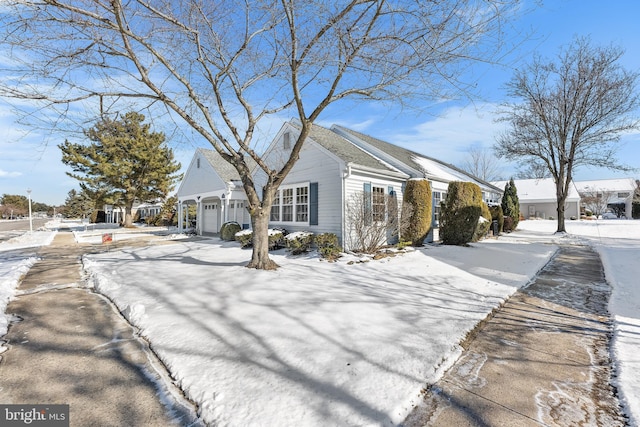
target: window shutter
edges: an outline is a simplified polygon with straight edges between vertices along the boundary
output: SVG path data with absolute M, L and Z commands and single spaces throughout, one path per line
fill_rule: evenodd
M 318 225 L 318 183 L 309 183 L 309 225 Z
M 398 204 L 396 191 L 395 191 L 393 186 L 388 186 L 388 192 L 389 196 L 387 213 L 388 217 L 387 220 L 397 221 L 399 219 Z
M 364 219 L 365 225 L 372 225 L 372 210 L 371 187 L 371 183 L 369 182 L 363 184 L 363 192 L 364 192 L 363 196 L 364 206 L 363 205 L 364 211 Z

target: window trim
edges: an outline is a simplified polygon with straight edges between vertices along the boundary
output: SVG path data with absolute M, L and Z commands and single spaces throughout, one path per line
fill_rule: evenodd
M 311 209 L 311 197 L 310 182 L 302 182 L 293 184 L 281 185 L 277 191 L 272 206 L 269 222 L 278 225 L 310 225 Z M 306 221 L 298 221 L 298 205 L 302 206 L 306 206 Z M 306 203 L 298 203 L 298 195 L 297 190 L 300 188 L 306 188 Z M 291 191 L 291 204 L 284 204 L 284 190 Z M 291 208 L 291 220 L 284 220 L 284 210 L 287 206 Z M 274 207 L 278 209 L 278 213 L 276 216 L 273 211 Z M 277 216 L 278 220 L 271 219 Z

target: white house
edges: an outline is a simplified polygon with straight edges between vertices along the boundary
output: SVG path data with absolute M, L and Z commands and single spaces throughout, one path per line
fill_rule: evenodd
M 190 226 L 193 220 L 189 216 L 189 205 L 196 205 L 196 218 L 195 229 L 198 234 L 217 233 L 224 222 L 231 221 L 236 221 L 245 228 L 250 228 L 250 217 L 245 207 L 246 197 L 237 171 L 214 150 L 198 149 L 193 158 L 177 191 L 178 203 L 178 226 L 181 231 Z
M 632 203 L 637 186 L 635 178 L 621 178 L 619 179 L 610 179 L 583 181 L 576 181 L 576 185 L 578 192 L 582 195 L 588 194 L 606 198 L 606 206 L 624 214 L 626 218 L 632 218 Z
M 289 232 L 306 230 L 316 233 L 330 232 L 338 235 L 343 245 L 348 246 L 350 225 L 346 210 L 349 202 L 359 195 L 365 197 L 374 215 L 381 218 L 394 211 L 384 205 L 389 196 L 401 207 L 405 183 L 412 178 L 429 179 L 433 190 L 434 224 L 437 228 L 440 201 L 445 197 L 449 181 L 472 181 L 480 186 L 486 201 L 495 203 L 500 199 L 502 190 L 448 164 L 340 126 L 333 126 L 329 129 L 314 125 L 295 165 L 280 187 L 271 214 L 270 226 L 286 228 Z M 246 203 L 236 172 L 214 152 L 200 149 L 196 152 L 178 192 L 181 209 L 184 204 L 219 204 L 217 220 L 207 219 L 207 209 L 198 206 L 198 219 L 196 227 L 199 232 L 217 232 L 224 221 L 235 220 L 246 226 L 249 220 L 248 214 L 238 217 L 237 205 Z M 284 124 L 263 155 L 265 162 L 274 168 L 280 166 L 287 158 L 300 130 L 298 123 L 292 120 Z M 254 168 L 254 179 L 257 188 L 261 188 L 267 177 L 261 169 Z M 230 198 L 236 206 L 235 212 L 229 209 Z M 193 165 L 200 158 L 200 169 Z M 431 239 L 437 239 L 437 231 Z
M 551 178 L 535 179 L 514 180 L 519 200 L 521 215 L 526 219 L 535 219 L 533 218 L 546 219 L 557 218 L 557 201 L 555 181 Z M 575 185 L 571 182 L 569 188 L 569 193 L 566 200 L 565 207 L 565 219 L 576 218 L 580 218 L 580 197 Z M 503 189 L 508 181 L 499 181 L 492 183 Z

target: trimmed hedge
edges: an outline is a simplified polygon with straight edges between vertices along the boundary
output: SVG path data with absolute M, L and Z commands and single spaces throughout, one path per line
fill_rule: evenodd
M 225 222 L 221 227 L 220 232 L 220 236 L 222 240 L 229 241 L 235 240 L 235 236 L 237 232 L 238 232 L 243 228 L 236 222 Z
M 486 237 L 489 231 L 490 227 L 492 223 L 492 215 L 487 204 L 483 202 L 482 205 L 482 212 L 478 222 L 474 236 L 474 242 L 481 240 Z
M 468 182 L 455 181 L 449 183 L 447 196 L 441 207 L 440 234 L 443 243 L 449 245 L 464 245 L 472 241 L 477 227 L 478 221 L 482 213 L 482 193 L 480 187 L 476 184 Z
M 407 182 L 403 196 L 403 203 L 411 207 L 407 209 L 403 209 L 403 216 L 408 211 L 408 217 L 401 222 L 407 225 L 401 238 L 402 240 L 410 242 L 414 246 L 421 246 L 429 233 L 431 229 L 432 221 L 432 192 L 431 187 L 428 181 L 424 179 L 412 179 Z
M 492 221 L 497 219 L 498 223 L 498 231 L 501 232 L 503 231 L 504 223 L 504 216 L 502 208 L 499 204 L 494 206 L 490 206 L 489 209 L 491 213 L 491 217 Z

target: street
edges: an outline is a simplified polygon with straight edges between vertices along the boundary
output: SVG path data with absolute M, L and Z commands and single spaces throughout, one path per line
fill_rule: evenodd
M 28 217 L 27 219 L 15 220 L 0 220 L 0 242 L 5 241 L 29 231 L 29 222 Z M 50 220 L 46 218 L 35 218 L 32 220 L 33 224 L 33 229 L 36 230 Z

